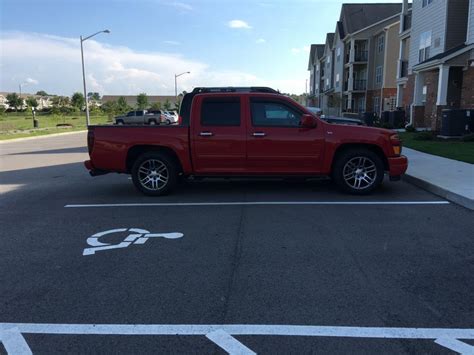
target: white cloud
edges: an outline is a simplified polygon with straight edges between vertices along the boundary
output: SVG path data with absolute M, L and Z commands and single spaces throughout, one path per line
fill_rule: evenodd
M 303 52 L 305 53 L 309 53 L 310 51 L 310 46 L 305 46 L 301 47 L 295 47 L 290 50 L 292 54 L 299 54 Z
M 166 40 L 162 42 L 165 44 L 174 45 L 176 46 L 181 44 L 180 42 L 171 40 Z
M 257 45 L 258 44 L 262 44 L 266 42 L 265 39 L 261 38 L 260 38 L 256 40 Z
M 304 91 L 304 78 L 287 80 L 268 80 L 249 73 L 233 69 L 216 70 L 205 63 L 187 58 L 175 53 L 157 52 L 138 52 L 127 47 L 106 45 L 91 39 L 84 43 L 84 53 L 88 91 L 96 91 L 102 94 L 131 95 L 145 92 L 151 95 L 174 95 L 174 74 L 188 71 L 192 73 L 181 76 L 178 81 L 178 90 L 190 91 L 196 86 L 270 86 L 285 92 L 300 93 Z M 33 33 L 15 32 L 1 32 L 0 37 L 0 48 L 8 48 L 8 51 L 2 49 L 2 64 L 0 68 L 0 91 L 16 91 L 21 77 L 30 79 L 30 83 L 41 83 L 40 89 L 54 94 L 70 95 L 76 91 L 82 92 L 82 79 L 80 49 L 77 39 Z
M 231 28 L 244 29 L 251 29 L 252 27 L 246 22 L 242 20 L 232 20 L 228 22 L 228 26 Z
M 39 83 L 38 80 L 28 77 L 25 81 L 26 83 L 36 85 Z
M 194 8 L 190 5 L 186 3 L 180 2 L 171 2 L 170 5 L 181 10 L 188 11 L 192 11 L 193 9 Z

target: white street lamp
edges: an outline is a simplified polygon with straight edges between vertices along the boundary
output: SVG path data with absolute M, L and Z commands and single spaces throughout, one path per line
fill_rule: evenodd
M 83 37 L 82 35 L 80 36 L 81 52 L 82 65 L 83 83 L 84 96 L 86 109 L 86 123 L 88 127 L 90 124 L 90 120 L 88 103 L 87 96 L 86 82 L 85 73 L 84 59 L 83 48 L 83 42 L 101 33 L 109 33 L 111 32 L 107 29 L 105 30 L 99 31 L 91 35 L 84 38 Z
M 190 72 L 188 71 L 186 72 L 184 72 L 180 74 L 175 74 L 175 101 L 177 104 L 177 79 L 178 77 L 183 75 L 186 74 L 190 74 Z

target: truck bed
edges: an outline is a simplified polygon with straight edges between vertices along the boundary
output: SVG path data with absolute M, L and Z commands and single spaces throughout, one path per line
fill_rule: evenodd
M 88 139 L 89 143 L 90 157 L 93 163 L 92 170 L 111 172 L 128 173 L 130 169 L 128 157 L 143 148 L 148 148 L 152 146 L 160 147 L 161 145 L 173 149 L 175 153 L 179 156 L 182 165 L 183 171 L 192 171 L 191 162 L 189 154 L 190 150 L 189 143 L 189 127 L 173 125 L 168 126 L 118 125 L 97 125 L 95 126 L 89 126 L 89 134 Z

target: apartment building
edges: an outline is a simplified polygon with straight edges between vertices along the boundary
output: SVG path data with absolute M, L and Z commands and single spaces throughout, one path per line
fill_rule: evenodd
M 308 105 L 314 107 L 321 107 L 321 104 L 319 100 L 320 96 L 320 87 L 321 75 L 320 58 L 323 56 L 325 44 L 312 44 L 310 48 L 310 54 L 308 66 L 308 70 L 310 71 L 310 84 L 308 101 Z
M 323 55 L 319 58 L 320 66 L 320 77 L 319 103 L 324 112 L 330 115 L 340 115 L 344 112 L 361 112 L 370 111 L 379 114 L 384 110 L 394 109 L 396 105 L 398 56 L 399 50 L 399 15 L 402 9 L 402 4 L 343 4 L 341 10 L 340 17 L 334 33 L 327 34 Z
M 408 7 L 408 1 L 404 0 L 400 20 L 402 24 L 399 35 L 400 41 L 399 64 L 397 81 L 398 85 L 397 101 L 399 106 L 410 108 L 410 117 L 412 124 L 416 127 L 424 127 L 439 131 L 441 124 L 441 111 L 446 108 L 474 108 L 474 71 L 472 67 L 474 56 L 474 1 L 466 0 L 413 0 L 411 11 Z

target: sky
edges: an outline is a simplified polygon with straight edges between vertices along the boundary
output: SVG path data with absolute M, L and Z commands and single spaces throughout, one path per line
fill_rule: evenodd
M 252 0 L 107 0 L 0 0 L 0 91 L 18 91 L 21 83 L 23 92 L 35 93 L 41 89 L 51 94 L 70 95 L 77 91 L 82 92 L 82 76 L 79 38 L 108 28 L 110 34 L 102 33 L 84 42 L 84 49 L 87 89 L 105 95 L 135 95 L 142 92 L 152 95 L 174 95 L 174 75 L 190 71 L 177 79 L 179 92 L 190 91 L 197 86 L 268 86 L 286 93 L 301 94 L 305 92 L 310 44 L 324 43 L 326 32 L 334 32 L 342 2 L 402 2 L 387 0 Z

